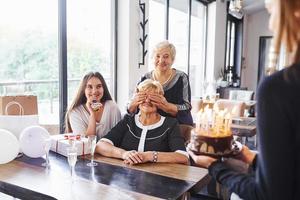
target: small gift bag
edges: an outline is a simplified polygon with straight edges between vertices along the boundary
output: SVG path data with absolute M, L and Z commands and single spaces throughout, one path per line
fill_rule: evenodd
M 23 129 L 28 128 L 26 127 L 37 125 L 39 124 L 39 120 L 37 110 L 37 100 L 36 96 L 3 96 L 1 97 L 0 98 L 0 127 L 1 129 L 5 129 L 9 131 L 15 135 L 18 138 Z
M 67 148 L 70 147 L 71 147 L 71 145 L 75 146 L 77 149 L 77 155 L 84 155 L 92 153 L 88 145 L 88 139 L 86 138 L 81 137 L 80 135 L 68 134 L 61 134 L 59 135 L 52 135 L 51 138 L 51 146 L 50 150 L 67 157 Z

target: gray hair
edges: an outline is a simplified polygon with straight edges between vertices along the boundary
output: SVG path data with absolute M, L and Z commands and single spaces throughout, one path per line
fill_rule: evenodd
M 158 45 L 157 43 L 153 49 L 152 55 L 152 59 L 153 57 L 157 51 L 161 50 L 162 49 L 168 49 L 170 53 L 171 57 L 174 62 L 176 54 L 176 49 L 174 45 L 168 41 L 166 40 L 161 42 L 158 43 Z

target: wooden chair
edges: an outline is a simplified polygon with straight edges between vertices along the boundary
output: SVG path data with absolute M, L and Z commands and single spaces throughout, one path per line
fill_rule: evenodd
M 244 101 L 248 101 L 253 100 L 254 95 L 254 91 L 244 90 L 230 90 L 229 93 L 229 99 L 234 100 Z
M 189 125 L 181 124 L 179 126 L 180 132 L 183 138 L 184 138 L 185 146 L 187 146 L 187 145 L 190 141 L 191 135 L 191 131 L 194 127 Z
M 216 106 L 221 110 L 227 109 L 228 111 L 232 113 L 232 115 L 230 115 L 234 118 L 235 117 L 242 117 L 244 114 L 244 112 L 246 105 L 243 101 L 234 100 L 224 99 L 220 99 L 218 100 L 217 100 L 214 106 Z M 235 111 L 232 110 L 235 109 Z
M 191 112 L 192 114 L 196 114 L 203 106 L 203 100 L 200 98 L 192 98 L 191 103 L 192 107 Z
M 249 106 L 247 102 L 251 102 L 254 98 L 254 91 L 246 90 L 230 90 L 229 95 L 229 99 L 234 100 L 244 101 L 246 104 L 246 112 L 248 116 L 254 117 L 255 115 L 255 104 L 251 106 Z

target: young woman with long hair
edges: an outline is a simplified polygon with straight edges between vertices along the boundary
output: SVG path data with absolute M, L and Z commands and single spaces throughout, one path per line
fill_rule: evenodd
M 120 121 L 121 117 L 120 111 L 117 105 L 112 99 L 103 76 L 98 72 L 90 72 L 84 76 L 80 84 L 76 95 L 66 115 L 66 132 L 72 132 L 76 134 L 85 135 L 97 135 L 99 139 L 103 137 L 110 129 Z

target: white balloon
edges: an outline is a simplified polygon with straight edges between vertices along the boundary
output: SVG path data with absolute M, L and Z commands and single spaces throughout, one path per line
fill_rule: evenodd
M 50 137 L 50 135 L 46 129 L 40 126 L 31 126 L 26 128 L 21 132 L 20 137 L 20 146 L 23 153 L 29 157 L 35 158 L 42 157 L 44 154 L 45 156 L 44 143 L 45 139 Z
M 9 162 L 16 158 L 18 154 L 19 150 L 19 142 L 15 135 L 14 135 L 10 132 L 4 129 L 0 129 L 0 164 L 4 164 Z

